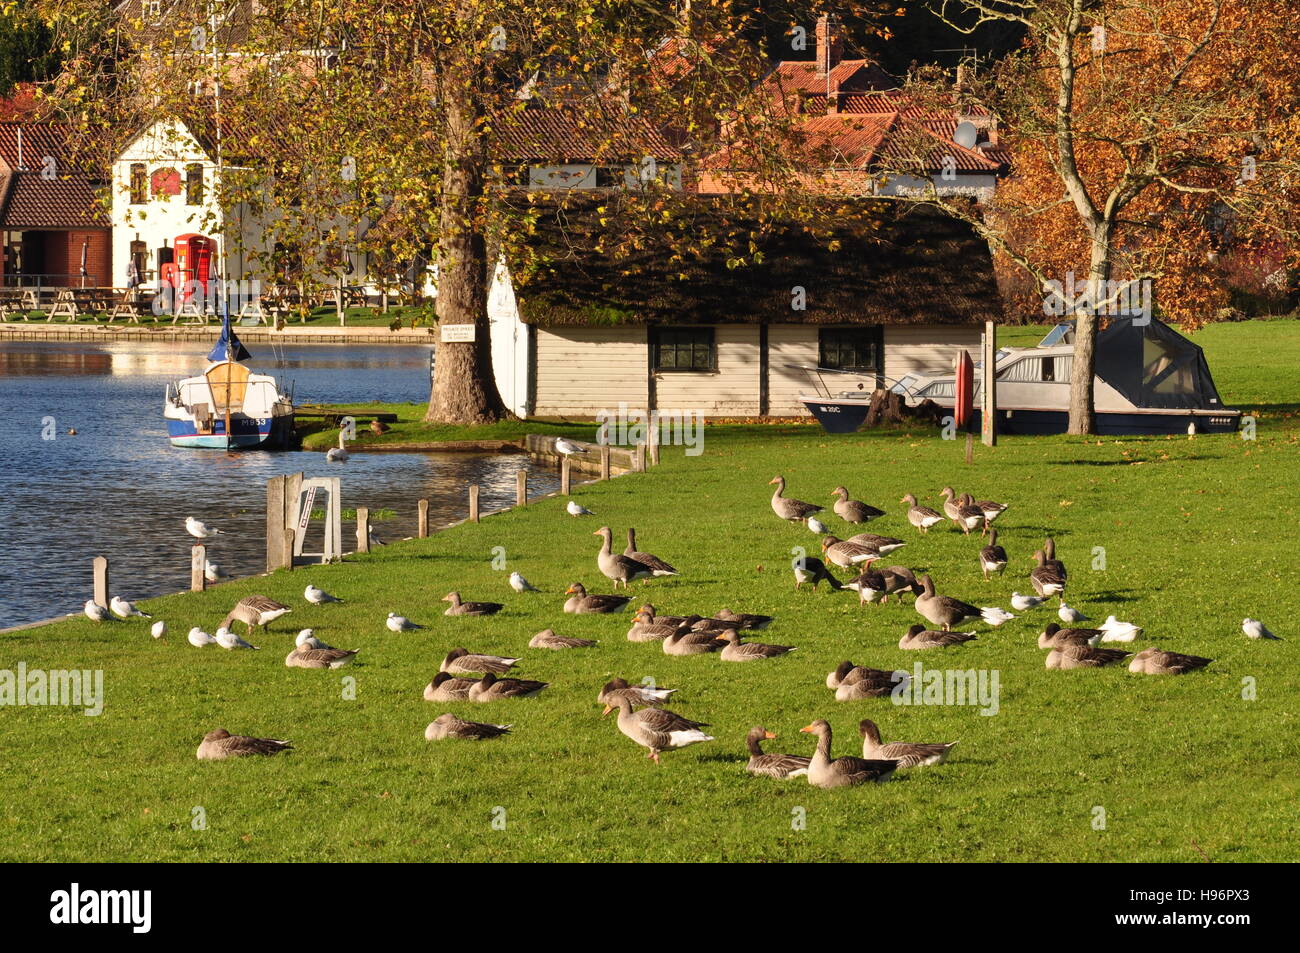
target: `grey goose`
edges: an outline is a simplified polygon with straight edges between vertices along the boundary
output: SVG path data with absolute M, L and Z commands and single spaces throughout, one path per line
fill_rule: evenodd
M 848 756 L 831 759 L 832 730 L 828 722 L 820 718 L 799 731 L 817 735 L 818 743 L 806 775 L 811 785 L 823 788 L 832 788 L 861 785 L 866 783 L 887 781 L 899 766 L 897 759 L 866 759 Z
M 809 516 L 823 510 L 822 506 L 783 496 L 786 484 L 783 476 L 779 475 L 769 481 L 769 485 L 775 484 L 777 488 L 772 497 L 771 502 L 772 509 L 780 518 L 793 522 L 802 522 Z
M 763 753 L 761 741 L 775 739 L 776 735 L 761 726 L 754 726 L 746 735 L 746 744 L 750 756 L 745 768 L 751 774 L 783 779 L 805 776 L 812 758 L 787 754 Z

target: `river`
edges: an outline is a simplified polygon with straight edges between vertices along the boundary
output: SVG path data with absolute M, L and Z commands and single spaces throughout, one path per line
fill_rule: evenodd
M 353 453 L 345 464 L 328 464 L 320 452 L 227 452 L 171 448 L 162 415 L 165 384 L 203 371 L 208 346 L 196 343 L 0 343 L 0 528 L 0 628 L 76 611 L 93 595 L 92 557 L 109 557 L 113 592 L 134 600 L 188 588 L 191 538 L 183 527 L 188 514 L 228 532 L 217 540 L 208 557 L 231 576 L 262 572 L 265 565 L 265 485 L 268 477 L 295 472 L 342 478 L 341 506 L 395 511 L 393 518 L 371 523 L 381 539 L 399 539 L 416 533 L 416 500 L 428 497 L 432 527 L 465 517 L 468 484 L 479 483 L 483 510 L 514 503 L 516 469 L 528 468 L 530 496 L 558 489 L 558 473 L 529 462 L 527 456 L 420 453 Z M 403 346 L 253 345 L 249 367 L 293 384 L 296 403 L 422 401 L 428 397 L 428 348 Z M 354 549 L 351 520 L 344 520 L 343 549 Z

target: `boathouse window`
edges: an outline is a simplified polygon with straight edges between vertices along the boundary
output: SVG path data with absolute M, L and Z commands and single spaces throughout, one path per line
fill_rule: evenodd
M 877 326 L 850 328 L 824 328 L 819 330 L 819 367 L 852 371 L 859 371 L 875 374 L 883 368 L 883 329 Z
M 130 167 L 130 204 L 146 204 L 148 197 L 148 178 L 145 163 L 133 163 Z
M 655 329 L 652 333 L 653 367 L 656 372 L 699 371 L 711 371 L 716 369 L 716 354 L 714 328 Z
M 187 205 L 197 206 L 203 204 L 203 191 L 204 187 L 203 176 L 203 167 L 201 163 L 191 163 L 186 166 L 185 192 Z

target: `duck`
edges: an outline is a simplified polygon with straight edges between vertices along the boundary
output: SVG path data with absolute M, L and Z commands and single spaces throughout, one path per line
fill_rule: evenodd
M 346 448 L 345 435 L 341 430 L 338 437 L 338 446 L 330 449 L 326 453 L 326 461 L 332 463 L 342 463 L 347 461 L 350 456 Z
M 423 694 L 424 699 L 428 701 L 462 701 L 468 699 L 470 691 L 477 683 L 476 679 L 454 677 L 446 672 L 439 672 L 425 688 Z
M 905 743 L 897 742 L 882 744 L 878 726 L 869 719 L 863 719 L 859 724 L 859 732 L 863 740 L 863 758 L 871 760 L 884 759 L 897 760 L 900 769 L 941 764 L 946 761 L 952 748 L 959 742 L 943 743 Z
M 977 639 L 976 634 L 971 632 L 959 632 L 927 630 L 924 626 L 917 624 L 910 626 L 898 643 L 898 648 L 906 650 L 919 650 L 956 645 Z
M 109 610 L 105 607 L 100 605 L 92 599 L 86 601 L 83 607 L 83 611 L 86 616 L 93 621 L 98 622 L 108 621 L 111 617 Z
M 847 489 L 843 486 L 837 486 L 832 492 L 833 496 L 837 498 L 832 510 L 842 519 L 853 524 L 865 523 L 885 515 L 884 511 L 857 500 L 850 499 Z
M 928 534 L 928 529 L 944 521 L 944 516 L 931 508 L 920 505 L 915 494 L 908 493 L 899 502 L 909 504 L 907 515 L 909 523 L 924 533 Z
M 681 575 L 676 569 L 655 555 L 638 551 L 636 544 L 636 530 L 630 527 L 627 531 L 627 545 L 623 553 L 624 556 L 647 567 L 655 577 Z
M 869 563 L 880 559 L 880 554 L 872 548 L 861 544 L 850 543 L 835 536 L 831 535 L 823 538 L 821 542 L 821 547 L 824 555 L 829 558 L 832 563 L 842 568 L 849 569 L 864 563 Z
M 620 583 L 626 588 L 629 582 L 638 579 L 649 578 L 654 574 L 649 566 L 634 560 L 625 555 L 613 553 L 611 548 L 612 530 L 607 525 L 592 533 L 602 538 L 602 544 L 597 556 L 597 565 L 601 573 L 611 580 L 617 588 Z
M 1283 640 L 1271 632 L 1261 621 L 1250 618 L 1245 618 L 1242 623 L 1242 631 L 1247 637 L 1258 640 L 1260 639 L 1269 640 Z
M 1046 600 L 1040 597 L 1020 594 L 1014 590 L 1011 596 L 1011 606 L 1019 611 L 1026 611 L 1037 607 L 1043 604 Z
M 984 622 L 992 626 L 996 627 L 1014 619 L 1015 615 L 999 607 L 981 607 L 981 616 Z
M 444 740 L 450 738 L 470 740 L 484 740 L 499 737 L 510 732 L 512 726 L 475 722 L 462 719 L 451 713 L 444 713 L 427 726 L 424 733 L 426 740 Z
M 991 529 L 989 543 L 980 550 L 980 564 L 985 580 L 988 580 L 990 572 L 994 572 L 1000 575 L 1005 571 L 1008 561 L 1007 553 L 1003 547 L 997 543 L 998 533 L 997 529 Z
M 742 642 L 736 629 L 727 629 L 718 636 L 725 644 L 720 653 L 720 658 L 725 661 L 743 662 L 754 660 L 773 658 L 795 651 L 796 647 L 752 642 Z
M 128 619 L 132 617 L 152 618 L 152 615 L 146 613 L 139 609 L 132 603 L 118 596 L 113 596 L 110 600 L 109 608 L 113 614 L 122 619 Z
M 682 749 L 692 744 L 716 740 L 699 729 L 708 727 L 708 723 L 693 721 L 669 710 L 649 707 L 634 711 L 632 700 L 625 695 L 618 694 L 610 698 L 602 713 L 603 717 L 617 710 L 617 725 L 620 732 L 639 745 L 648 749 L 648 758 L 659 764 L 661 751 Z
M 1032 562 L 1036 562 L 1036 568 L 1031 571 L 1030 580 L 1035 590 L 1044 600 L 1054 596 L 1063 597 L 1066 583 L 1065 578 L 1053 567 L 1048 564 L 1046 555 L 1042 549 L 1035 552 Z
M 227 650 L 244 649 L 250 649 L 255 650 L 259 648 L 251 644 L 224 626 L 218 628 L 214 636 L 216 644 Z
M 1129 665 L 1129 672 L 1153 675 L 1174 675 L 1185 674 L 1208 666 L 1214 659 L 1161 650 L 1153 646 L 1144 649 L 1133 657 Z
M 610 705 L 615 697 L 627 697 L 634 706 L 658 707 L 667 702 L 678 689 L 667 689 L 644 685 L 632 685 L 626 680 L 620 677 L 615 677 L 602 688 L 597 700 L 600 705 Z
M 596 515 L 592 511 L 573 500 L 569 500 L 566 506 L 566 512 L 570 515 L 575 517 L 588 516 L 592 516 Z
M 563 607 L 563 612 L 582 614 L 611 613 L 621 611 L 631 599 L 627 596 L 594 594 L 587 593 L 582 583 L 576 581 L 566 589 L 565 594 L 569 596 Z
M 1104 638 L 1104 633 L 1101 629 L 1081 628 L 1064 628 L 1055 623 L 1049 623 L 1039 635 L 1038 644 L 1039 648 L 1057 648 L 1072 644 L 1081 644 L 1095 646 Z
M 715 617 L 721 621 L 731 623 L 737 630 L 761 630 L 767 628 L 774 619 L 772 616 L 759 614 L 734 612 L 727 607 L 723 607 L 717 612 Z
M 1101 642 L 1121 642 L 1125 643 L 1133 641 L 1143 633 L 1143 628 L 1134 624 L 1120 621 L 1113 615 L 1108 615 L 1107 619 L 1099 627 L 1103 633 Z
M 816 751 L 810 762 L 806 776 L 810 784 L 822 788 L 834 788 L 860 785 L 866 783 L 887 781 L 899 766 L 898 759 L 874 759 L 870 760 L 848 756 L 831 759 L 832 730 L 828 722 L 823 719 L 817 719 L 799 731 L 816 735 L 818 739 Z
M 220 624 L 227 627 L 234 621 L 244 622 L 247 626 L 250 635 L 255 628 L 269 626 L 269 623 L 292 611 L 290 607 L 264 596 L 255 594 L 242 598 Z
M 1063 646 L 1054 647 L 1047 655 L 1045 662 L 1045 668 L 1064 670 L 1102 667 L 1122 660 L 1132 654 L 1121 650 L 1096 648 L 1084 643 L 1068 643 Z
M 698 655 L 722 650 L 727 643 L 718 637 L 718 633 L 711 631 L 692 631 L 681 629 L 661 641 L 664 654 L 676 656 Z
M 844 541 L 870 547 L 883 556 L 899 549 L 906 545 L 905 541 L 892 537 L 864 532 L 849 537 Z
M 783 476 L 779 475 L 769 481 L 769 485 L 775 484 L 777 488 L 772 497 L 771 502 L 772 509 L 778 517 L 791 522 L 802 522 L 809 516 L 823 510 L 822 506 L 783 496 L 786 484 Z
M 914 605 L 916 611 L 933 624 L 941 625 L 944 631 L 948 631 L 951 627 L 968 619 L 982 618 L 981 609 L 952 597 L 936 595 L 932 578 L 927 574 L 921 578 L 922 593 L 917 596 Z
M 787 754 L 765 754 L 762 749 L 762 741 L 775 739 L 777 735 L 761 726 L 752 727 L 746 737 L 746 744 L 750 757 L 745 767 L 748 772 L 757 776 L 766 776 L 781 779 L 805 776 L 812 758 Z
M 371 432 L 377 436 L 382 435 L 390 430 L 389 425 L 378 419 L 372 419 L 368 425 Z
M 553 630 L 548 628 L 536 633 L 530 640 L 528 644 L 530 648 L 540 648 L 556 650 L 575 648 L 592 647 L 599 643 L 595 640 L 558 636 Z
M 1085 621 L 1091 621 L 1090 618 L 1078 610 L 1065 604 L 1062 598 L 1058 610 L 1058 616 L 1062 622 L 1069 624 Z
M 498 603 L 488 602 L 462 601 L 460 593 L 455 590 L 443 597 L 441 601 L 449 602 L 450 606 L 443 614 L 447 616 L 488 616 L 499 612 L 504 606 Z
M 216 639 L 210 634 L 196 626 L 191 628 L 187 636 L 187 640 L 193 647 L 204 647 L 212 644 L 216 644 Z
M 342 650 L 329 647 L 321 648 L 313 648 L 305 646 L 298 646 L 286 656 L 285 667 L 298 667 L 310 669 L 336 669 L 346 666 L 357 656 L 360 650 Z
M 217 729 L 204 735 L 197 751 L 197 760 L 223 760 L 228 758 L 255 755 L 271 756 L 285 751 L 292 750 L 293 746 L 289 741 L 237 735 L 233 735 L 224 729 Z
M 661 641 L 680 631 L 689 630 L 688 626 L 680 623 L 659 621 L 643 608 L 636 613 L 633 624 L 627 634 L 627 639 L 632 642 L 644 642 Z
M 321 605 L 329 603 L 341 603 L 344 601 L 313 585 L 308 584 L 304 590 L 303 596 L 306 601 L 314 605 Z
M 519 593 L 528 592 L 539 592 L 539 590 L 517 571 L 513 571 L 508 578 L 508 583 L 512 590 Z
M 479 674 L 488 673 L 501 674 L 510 670 L 521 659 L 490 655 L 470 654 L 466 648 L 460 647 L 452 650 L 446 655 L 440 666 L 440 671 L 455 674 Z
M 386 620 L 386 626 L 390 631 L 397 632 L 424 629 L 423 625 L 412 622 L 408 618 L 389 611 Z
M 821 581 L 826 581 L 832 590 L 842 590 L 844 586 L 831 573 L 822 561 L 816 557 L 802 556 L 792 560 L 792 569 L 796 584 L 796 591 L 800 589 L 803 584 L 810 583 L 815 592 Z
M 549 685 L 545 682 L 511 678 L 499 679 L 492 673 L 488 673 L 470 687 L 468 696 L 469 700 L 482 703 L 507 698 L 528 698 L 535 697 Z

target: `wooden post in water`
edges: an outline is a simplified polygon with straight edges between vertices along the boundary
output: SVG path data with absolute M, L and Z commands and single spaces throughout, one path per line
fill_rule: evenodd
M 516 505 L 521 507 L 527 505 L 528 500 L 527 489 L 527 470 L 522 468 L 517 470 L 516 479 Z
M 206 547 L 202 544 L 192 545 L 191 564 L 191 591 L 202 592 L 206 587 Z
M 469 520 L 476 523 L 480 521 L 479 514 L 479 499 L 480 489 L 479 485 L 475 484 L 469 487 Z
M 640 473 L 646 471 L 646 445 L 643 441 L 642 443 L 637 444 L 635 458 L 635 470 Z
M 427 538 L 428 534 L 428 519 L 429 499 L 423 498 L 417 501 L 418 520 L 417 534 L 418 538 Z
M 356 525 L 357 553 L 370 553 L 370 544 L 369 540 L 370 534 L 369 512 L 368 507 L 357 507 Z
M 100 556 L 93 559 L 94 582 L 94 601 L 107 610 L 110 600 L 109 563 L 107 558 Z
M 284 547 L 283 540 L 287 518 L 285 514 L 286 492 L 286 476 L 279 476 L 268 479 L 267 484 L 266 525 L 266 572 L 272 572 L 282 566 Z
M 601 459 L 600 468 L 600 480 L 609 480 L 611 475 L 611 467 L 610 463 L 611 455 L 611 451 L 609 445 L 602 445 L 600 448 Z
M 562 495 L 570 495 L 571 487 L 571 462 L 568 456 L 562 457 L 561 468 L 561 484 L 560 491 Z

